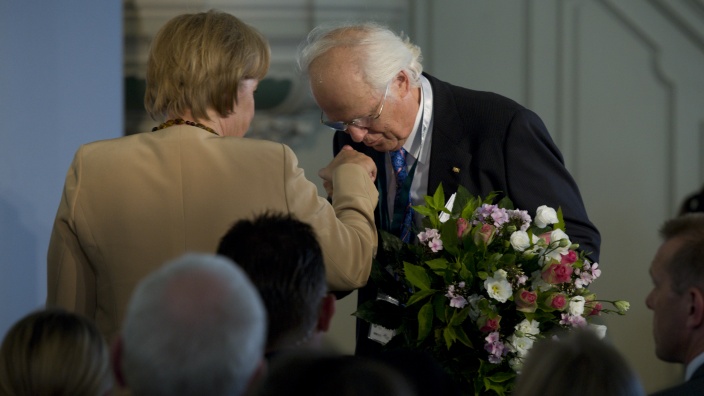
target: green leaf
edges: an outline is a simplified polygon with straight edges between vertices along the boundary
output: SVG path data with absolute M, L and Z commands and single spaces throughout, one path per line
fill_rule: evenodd
M 432 304 L 429 302 L 422 307 L 418 313 L 418 340 L 421 341 L 425 339 L 430 333 L 432 329 L 433 317 L 433 309 Z
M 457 224 L 455 219 L 451 219 L 446 222 L 441 224 L 440 225 L 440 230 L 441 237 L 443 244 L 443 249 L 454 256 L 457 256 L 460 252 L 458 244 L 459 244 L 457 233 Z
M 425 206 L 412 206 L 413 210 L 425 217 L 431 217 L 435 212 L 436 211 L 432 210 Z
M 505 265 L 511 265 L 515 263 L 516 261 L 516 255 L 512 253 L 507 253 L 501 257 L 501 262 Z
M 445 258 L 440 257 L 442 258 L 437 258 L 432 260 L 426 261 L 425 264 L 429 267 L 434 270 L 440 270 L 447 269 L 448 267 L 448 260 Z
M 440 183 L 434 194 L 433 199 L 434 208 L 438 211 L 440 211 L 445 205 L 445 199 L 444 190 L 442 184 L 443 183 Z
M 389 329 L 396 329 L 402 324 L 403 307 L 381 300 L 370 300 L 359 306 L 353 315 L 370 323 L 378 324 Z
M 431 290 L 431 281 L 429 275 L 423 267 L 406 262 L 404 262 L 404 270 L 406 279 L 414 286 L 422 290 Z
M 509 196 L 504 196 L 499 202 L 497 205 L 501 208 L 507 209 L 515 209 L 513 202 L 507 197 Z
M 376 258 L 374 260 L 373 258 L 373 263 L 370 274 L 370 279 L 372 279 L 373 280 L 375 284 L 379 284 L 384 283 L 384 278 L 387 272 L 387 271 L 382 270 L 381 263 L 378 262 Z
M 444 307 L 444 323 L 448 323 L 450 320 L 455 310 L 455 308 L 450 307 L 447 303 Z
M 498 383 L 502 383 L 510 380 L 516 377 L 516 373 L 506 372 L 499 372 L 487 377 L 493 382 Z
M 490 376 L 484 377 L 484 385 L 486 390 L 495 392 L 499 395 L 505 395 L 507 391 L 510 391 L 513 386 L 513 382 L 508 382 L 516 377 L 515 373 L 503 372 L 499 372 Z
M 443 335 L 447 349 L 449 350 L 456 338 L 453 327 L 451 326 L 447 326 L 443 331 Z
M 430 289 L 431 290 L 420 290 L 412 295 L 408 300 L 406 304 L 408 306 L 412 305 L 432 295 L 438 291 L 434 290 Z
M 455 311 L 450 321 L 450 325 L 456 326 L 461 325 L 468 316 L 470 308 L 470 306 L 467 306 L 463 308 Z
M 495 198 L 502 192 L 500 191 L 492 191 L 485 197 L 482 203 L 490 204 L 494 202 Z
M 565 224 L 561 207 L 558 207 L 557 212 L 557 214 L 558 222 L 554 224 L 553 229 L 553 230 L 560 229 L 565 231 L 566 232 Z
M 464 330 L 461 326 L 457 326 L 456 328 L 455 326 L 455 332 L 458 340 L 466 346 L 472 348 L 473 348 L 473 344 Z
M 460 277 L 468 284 L 472 284 L 474 279 L 474 274 L 464 266 L 463 266 L 461 270 L 460 271 Z
M 485 377 L 484 380 L 484 385 L 486 390 L 496 392 L 497 395 L 501 396 L 505 396 L 505 387 L 501 384 L 497 384 L 493 383 L 490 379 Z
M 434 310 L 435 316 L 443 323 L 447 323 L 448 319 L 445 314 L 445 310 L 448 305 L 447 301 L 449 300 L 442 293 L 438 293 L 433 296 L 432 303 Z
M 464 208 L 469 204 L 472 199 L 472 197 L 468 190 L 464 186 L 460 185 L 457 188 L 454 202 L 452 210 L 452 214 L 456 216 L 461 216 Z
M 383 230 L 378 231 L 380 237 L 381 243 L 380 249 L 386 252 L 392 252 L 397 253 L 401 251 L 403 247 L 404 243 L 399 237 L 387 231 Z
M 476 210 L 481 204 L 481 203 L 480 199 L 476 198 L 470 198 L 469 200 L 463 209 L 460 216 L 468 220 L 472 218 L 472 216 Z

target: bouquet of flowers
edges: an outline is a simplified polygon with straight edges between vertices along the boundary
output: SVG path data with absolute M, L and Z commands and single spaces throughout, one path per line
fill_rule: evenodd
M 493 193 L 484 199 L 472 196 L 462 187 L 445 203 L 441 184 L 433 196 L 425 197 L 426 205 L 413 207 L 422 216 L 425 228 L 412 243 L 404 243 L 394 235 L 381 231 L 381 246 L 373 264 L 371 279 L 384 294 L 360 306 L 355 315 L 392 333 L 392 337 L 384 347 L 419 349 L 429 352 L 461 386 L 466 394 L 510 393 L 525 356 L 536 340 L 548 336 L 556 330 L 592 326 L 604 336 L 605 326 L 589 324 L 591 319 L 604 313 L 624 314 L 629 306 L 627 302 L 598 300 L 587 287 L 602 274 L 598 264 L 590 262 L 565 233 L 561 211 L 545 206 L 538 207 L 534 219 L 524 210 L 514 209 L 508 197 L 494 204 L 497 194 Z

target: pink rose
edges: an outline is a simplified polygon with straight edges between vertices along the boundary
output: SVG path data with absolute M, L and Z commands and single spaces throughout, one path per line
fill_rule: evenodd
M 497 228 L 490 224 L 483 224 L 476 232 L 474 235 L 474 241 L 476 245 L 485 244 L 483 245 L 488 245 L 492 242 L 496 229 Z
M 561 311 L 565 309 L 567 305 L 567 300 L 564 294 L 560 293 L 553 293 L 547 296 L 545 301 L 545 305 L 553 309 Z
M 514 298 L 517 306 L 517 310 L 522 312 L 531 313 L 535 312 L 537 308 L 537 293 L 533 291 L 529 291 L 525 289 L 519 289 L 516 293 Z
M 501 317 L 497 315 L 497 316 L 493 318 L 489 318 L 485 316 L 480 317 L 477 322 L 479 328 L 481 332 L 488 333 L 494 332 L 499 330 Z
M 457 234 L 458 238 L 460 238 L 466 235 L 469 231 L 469 222 L 465 219 L 460 217 L 457 221 Z
M 542 279 L 546 282 L 550 284 L 558 284 L 568 282 L 570 281 L 573 270 L 572 266 L 569 264 L 561 263 L 557 263 L 553 262 L 544 269 L 542 273 Z
M 578 256 L 576 252 L 572 250 L 571 250 L 566 254 L 562 254 L 561 257 L 561 264 L 571 264 L 575 262 L 577 260 Z
M 549 245 L 551 241 L 551 234 L 552 233 L 549 232 L 539 235 L 539 238 L 542 239 Z
M 587 316 L 599 316 L 603 307 L 602 304 L 597 302 L 598 303 L 594 304 L 591 310 Z

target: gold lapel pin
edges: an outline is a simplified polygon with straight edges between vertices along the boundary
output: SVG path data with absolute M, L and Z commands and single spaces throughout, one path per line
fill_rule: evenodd
M 460 171 L 461 170 L 457 167 L 452 167 L 452 171 L 455 173 L 459 173 Z

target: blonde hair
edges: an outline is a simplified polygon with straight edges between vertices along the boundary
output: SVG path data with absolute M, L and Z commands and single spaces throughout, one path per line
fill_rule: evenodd
M 82 316 L 58 309 L 50 309 L 34 312 L 24 317 L 9 330 L 0 348 L 0 395 L 8 395 L 17 396 L 30 395 L 34 396 L 51 395 L 93 396 L 105 394 L 112 388 L 112 379 L 109 362 L 109 349 L 104 339 L 92 322 Z
M 560 333 L 557 338 L 546 338 L 539 341 L 531 348 L 523 364 L 523 369 L 517 379 L 512 396 L 530 396 L 534 395 L 551 396 L 571 395 L 576 396 L 645 396 L 644 390 L 637 375 L 617 350 L 610 344 L 598 338 L 591 329 L 575 329 L 567 333 Z
M 153 119 L 170 115 L 182 115 L 189 111 L 198 120 L 208 120 L 207 110 L 213 109 L 223 118 L 232 113 L 236 101 L 239 81 L 246 79 L 262 79 L 268 71 L 270 60 L 270 49 L 267 41 L 259 32 L 232 15 L 212 10 L 204 13 L 180 15 L 170 20 L 159 30 L 152 43 L 149 55 L 146 78 L 145 107 Z

